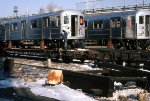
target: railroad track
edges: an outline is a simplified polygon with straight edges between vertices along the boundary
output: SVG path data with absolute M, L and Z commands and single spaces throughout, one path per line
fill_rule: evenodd
M 66 63 L 68 63 L 72 62 L 73 59 L 77 59 L 81 61 L 82 62 L 84 62 L 86 58 L 87 59 L 93 59 L 93 55 L 94 55 L 93 51 L 91 51 L 87 49 L 81 49 L 69 50 L 65 51 L 60 49 L 52 50 L 42 49 L 44 50 L 38 49 L 4 49 L 5 55 L 5 56 L 12 57 L 22 58 L 33 59 L 39 59 L 37 60 L 52 58 L 50 59 L 54 59 L 60 61 L 60 60 Z
M 41 60 L 41 59 L 45 60 L 49 58 L 52 59 L 54 59 L 58 61 L 62 61 L 66 63 L 69 63 L 73 61 L 73 59 L 77 59 L 81 61 L 83 63 L 86 59 L 91 60 L 95 60 L 95 62 L 100 61 L 105 62 L 109 62 L 121 65 L 125 65 L 131 67 L 135 67 L 139 68 L 142 66 L 146 69 L 150 69 L 149 67 L 150 61 L 150 51 L 148 50 L 132 50 L 128 51 L 124 50 L 104 49 L 99 49 L 99 48 L 97 49 L 91 49 L 73 50 L 69 50 L 65 51 L 60 49 L 52 50 L 30 49 L 5 49 L 5 55 L 9 57 L 25 58 L 30 59 L 36 59 Z
M 33 56 L 36 59 L 40 57 L 41 60 L 41 58 L 46 59 L 50 57 L 51 58 L 55 58 L 59 59 L 60 58 L 65 62 L 71 62 L 72 59 L 77 58 L 75 59 L 80 59 L 82 63 L 85 59 L 94 59 L 94 65 L 104 69 L 100 71 L 93 71 L 75 72 L 71 71 L 63 70 L 65 78 L 64 81 L 69 83 L 70 87 L 76 89 L 83 89 L 83 91 L 89 92 L 95 94 L 95 95 L 112 96 L 112 94 L 114 90 L 114 81 L 118 81 L 124 84 L 129 81 L 133 81 L 136 82 L 137 86 L 145 89 L 149 91 L 150 91 L 150 73 L 145 71 L 137 70 L 139 69 L 135 68 L 135 67 L 140 64 L 137 63 L 144 63 L 145 69 L 146 67 L 146 63 L 148 66 L 150 58 L 149 55 L 149 51 L 134 51 L 114 50 L 103 49 L 99 50 L 100 49 L 94 50 L 78 50 L 74 51 L 72 50 L 68 51 L 52 50 L 54 51 L 49 50 L 29 49 L 10 49 L 6 49 L 7 56 L 16 57 L 23 57 L 32 58 L 33 60 Z M 123 62 L 126 62 L 126 66 L 128 66 L 129 67 L 122 66 Z M 132 64 L 138 64 L 133 68 Z
M 142 69 L 143 70 L 140 70 L 136 68 L 129 67 L 116 64 L 108 63 L 104 62 L 102 63 L 98 63 L 96 64 L 100 67 L 106 68 L 110 70 L 109 74 L 107 73 L 103 75 L 108 76 L 118 76 L 118 75 L 126 77 L 135 77 L 139 78 L 142 77 L 146 78 L 146 84 L 144 88 L 149 91 L 150 91 L 150 71 Z
M 136 82 L 138 88 L 139 87 L 144 88 L 145 90 L 145 86 L 147 82 L 146 83 L 146 78 L 144 77 L 125 77 L 120 75 L 114 76 L 106 76 L 102 74 L 104 73 L 105 75 L 106 71 L 107 70 L 102 70 L 104 71 L 96 71 L 96 73 L 93 73 L 93 71 L 75 72 L 67 71 L 63 71 L 65 79 L 63 80 L 65 81 L 69 81 L 69 84 L 71 88 L 77 89 L 81 89 L 86 92 L 89 93 L 93 93 L 91 94 L 98 96 L 96 95 L 103 96 L 108 96 L 106 97 L 112 96 L 114 91 L 115 91 L 114 82 L 117 81 L 121 82 L 123 84 L 127 83 L 128 81 L 132 81 Z M 108 75 L 111 72 L 107 72 Z M 102 75 L 99 75 L 100 74 Z

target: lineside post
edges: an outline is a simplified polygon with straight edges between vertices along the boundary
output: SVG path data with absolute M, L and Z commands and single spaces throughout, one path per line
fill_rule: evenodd
M 4 72 L 9 74 L 10 76 L 13 72 L 14 62 L 14 59 L 6 59 L 4 62 Z
M 44 39 L 42 39 L 40 43 L 40 49 L 44 49 Z
M 50 68 L 51 66 L 51 59 L 49 59 L 51 58 L 47 59 L 47 67 Z
M 108 48 L 112 48 L 112 37 L 110 36 L 108 40 L 107 47 Z
M 8 48 L 11 49 L 12 47 L 12 43 L 10 39 L 8 43 Z

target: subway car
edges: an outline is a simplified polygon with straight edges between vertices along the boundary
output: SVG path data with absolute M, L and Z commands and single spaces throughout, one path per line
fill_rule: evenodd
M 85 23 L 86 43 L 84 44 L 89 45 L 102 45 L 106 46 L 111 39 L 112 45 L 115 49 L 121 49 L 119 48 L 128 49 L 145 49 L 149 46 L 150 42 L 150 9 L 140 9 L 142 10 L 129 11 L 115 12 L 103 14 L 99 14 L 94 16 L 89 16 L 85 17 Z
M 62 11 L 54 12 L 42 14 L 31 16 L 19 18 L 11 19 L 7 20 L 2 23 L 1 22 L 0 35 L 0 39 L 3 44 L 3 46 L 10 48 L 16 47 L 14 48 L 22 47 L 20 48 L 29 47 L 39 47 L 40 45 L 40 48 L 61 48 L 65 49 L 78 48 L 84 48 L 85 29 L 84 28 L 84 15 L 80 12 L 76 10 L 66 10 Z

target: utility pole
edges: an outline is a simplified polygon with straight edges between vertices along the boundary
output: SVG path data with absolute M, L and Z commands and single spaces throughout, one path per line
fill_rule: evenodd
M 143 1 L 143 8 L 144 6 L 144 0 Z
M 29 16 L 29 12 L 28 5 L 28 0 L 26 2 L 26 16 Z
M 124 1 L 124 9 L 126 4 L 125 0 Z
M 114 0 L 113 1 L 113 7 L 112 8 L 114 12 L 114 7 L 115 9 L 114 4 Z
M 94 8 L 95 4 L 95 1 L 94 0 L 92 1 L 88 1 L 88 4 L 93 4 L 91 5 L 92 7 L 93 13 L 95 8 L 95 6 Z M 91 8 L 91 7 L 90 6 L 90 8 Z
M 124 4 L 123 11 L 125 11 L 125 7 L 126 3 L 125 0 L 124 0 Z

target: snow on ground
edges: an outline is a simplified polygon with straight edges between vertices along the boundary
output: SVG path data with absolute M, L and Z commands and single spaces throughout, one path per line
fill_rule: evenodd
M 57 99 L 63 101 L 97 101 L 92 98 L 87 96 L 83 93 L 72 89 L 62 84 L 61 84 L 54 86 L 42 86 L 42 84 L 45 84 L 45 80 L 47 79 L 41 79 L 36 81 L 38 82 L 25 82 L 21 79 L 7 78 L 9 79 L 1 80 L 0 81 L 0 88 L 15 87 L 26 87 L 30 88 L 31 91 L 36 95 L 44 96 L 47 97 Z

